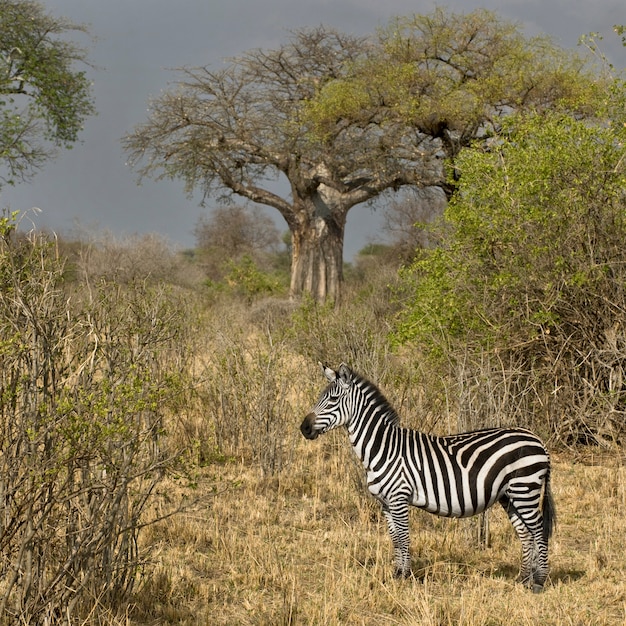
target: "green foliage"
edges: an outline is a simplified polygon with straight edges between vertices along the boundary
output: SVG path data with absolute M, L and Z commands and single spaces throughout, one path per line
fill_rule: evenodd
M 407 305 L 394 337 L 398 343 L 410 342 L 429 348 L 430 354 L 456 367 L 479 355 L 491 354 L 512 362 L 525 376 L 537 376 L 533 384 L 537 398 L 554 390 L 556 376 L 571 380 L 566 392 L 578 398 L 591 379 L 601 389 L 616 373 L 593 362 L 606 347 L 607 336 L 626 319 L 626 256 L 623 245 L 626 234 L 623 191 L 626 182 L 621 125 L 594 125 L 556 113 L 513 117 L 505 124 L 503 136 L 485 149 L 469 149 L 460 153 L 457 164 L 462 174 L 458 190 L 450 202 L 438 231 L 442 244 L 438 249 L 424 253 L 403 275 Z M 621 411 L 622 396 L 616 396 L 612 411 Z
M 467 13 L 454 13 L 438 7 L 432 13 L 396 18 L 379 33 L 378 47 L 354 64 L 343 77 L 323 85 L 308 106 L 307 113 L 320 135 L 328 134 L 338 121 L 345 126 L 347 119 L 357 125 L 386 122 L 409 124 L 430 137 L 444 139 L 443 147 L 449 157 L 493 126 L 502 115 L 516 109 L 565 107 L 570 110 L 591 112 L 601 99 L 604 85 L 582 57 L 561 49 L 545 37 L 526 37 L 517 25 L 501 19 L 495 13 L 481 9 Z
M 285 291 L 284 280 L 270 272 L 265 272 L 260 270 L 250 255 L 245 254 L 237 260 L 231 259 L 226 264 L 227 272 L 222 284 L 214 283 L 213 288 L 219 290 L 225 288 L 241 296 L 250 301 L 259 296 L 278 295 Z
M 368 107 L 370 103 L 367 82 L 359 77 L 347 79 L 329 80 L 320 91 L 320 96 L 304 102 L 301 111 L 304 118 L 312 122 L 314 131 L 311 138 L 314 143 L 318 138 L 325 142 L 330 141 L 335 119 L 346 117 L 352 120 L 362 119 L 362 121 L 366 121 Z
M 54 152 L 48 147 L 69 147 L 77 140 L 85 119 L 94 112 L 90 83 L 85 73 L 74 68 L 75 62 L 86 63 L 86 55 L 82 49 L 63 38 L 67 32 L 86 32 L 85 28 L 68 20 L 48 15 L 40 3 L 29 0 L 0 0 L 0 157 L 9 172 L 4 179 L 11 183 L 31 176 Z
M 459 156 L 458 165 L 464 178 L 445 212 L 445 245 L 415 263 L 407 274 L 407 281 L 418 277 L 413 307 L 400 331 L 402 339 L 422 339 L 442 329 L 453 336 L 465 338 L 477 332 L 485 340 L 515 326 L 535 325 L 535 320 L 548 314 L 563 292 L 602 280 L 620 249 L 615 247 L 625 228 L 620 202 L 624 176 L 619 166 L 623 152 L 611 128 L 599 128 L 559 115 L 519 117 L 507 124 L 507 134 L 487 150 L 467 150 Z

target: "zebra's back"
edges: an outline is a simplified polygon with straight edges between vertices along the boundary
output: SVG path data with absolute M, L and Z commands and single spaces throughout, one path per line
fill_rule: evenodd
M 514 490 L 521 484 L 526 491 L 535 487 L 540 490 L 549 467 L 549 457 L 541 440 L 534 434 L 524 429 L 512 428 L 492 428 L 440 437 L 402 428 L 404 437 L 405 475 L 411 494 L 410 501 L 412 505 L 438 515 L 453 517 L 468 517 L 482 512 L 499 500 L 510 490 Z

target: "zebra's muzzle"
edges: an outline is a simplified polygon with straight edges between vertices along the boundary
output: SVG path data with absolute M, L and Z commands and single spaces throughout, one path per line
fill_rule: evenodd
M 314 427 L 316 417 L 314 413 L 309 413 L 304 419 L 300 427 L 301 432 L 304 437 L 310 440 L 316 439 L 320 433 Z

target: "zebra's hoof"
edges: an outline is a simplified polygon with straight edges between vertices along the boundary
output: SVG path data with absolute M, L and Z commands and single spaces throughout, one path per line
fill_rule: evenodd
M 400 568 L 396 568 L 394 571 L 394 578 L 399 579 L 407 579 L 412 577 L 412 571 L 409 569 L 404 570 Z
M 515 582 L 523 584 L 526 588 L 530 590 L 534 593 L 541 593 L 543 590 L 543 583 L 535 582 L 532 578 L 528 576 L 523 577 L 519 575 Z

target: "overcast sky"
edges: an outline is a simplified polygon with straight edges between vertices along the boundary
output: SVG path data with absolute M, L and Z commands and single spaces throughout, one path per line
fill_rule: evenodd
M 88 120 L 80 143 L 47 164 L 31 183 L 0 189 L 0 206 L 22 211 L 36 206 L 42 210 L 35 223 L 64 234 L 72 230 L 77 219 L 83 228 L 107 229 L 118 235 L 158 232 L 180 247 L 194 246 L 193 228 L 200 216 L 211 208 L 211 201 L 204 209 L 184 195 L 181 183 L 145 181 L 138 187 L 135 173 L 126 166 L 119 138 L 146 119 L 149 99 L 158 96 L 175 78 L 174 68 L 186 65 L 220 67 L 226 59 L 253 48 L 274 48 L 286 40 L 288 29 L 326 25 L 354 34 L 369 34 L 395 16 L 431 12 L 437 4 L 458 11 L 469 11 L 479 7 L 497 10 L 502 17 L 521 23 L 528 34 L 549 34 L 563 47 L 576 47 L 580 35 L 594 31 L 604 35 L 606 49 L 617 66 L 626 68 L 626 53 L 612 33 L 613 24 L 626 24 L 626 4 L 621 0 L 487 0 L 481 2 L 454 0 L 446 3 L 412 0 L 42 0 L 49 13 L 88 24 L 95 41 L 80 36 L 80 42 L 90 47 L 90 59 L 96 67 L 91 72 L 98 115 Z M 365 206 L 355 206 L 348 215 L 344 257 L 348 260 L 377 234 L 381 216 Z M 287 226 L 277 222 L 282 231 Z

